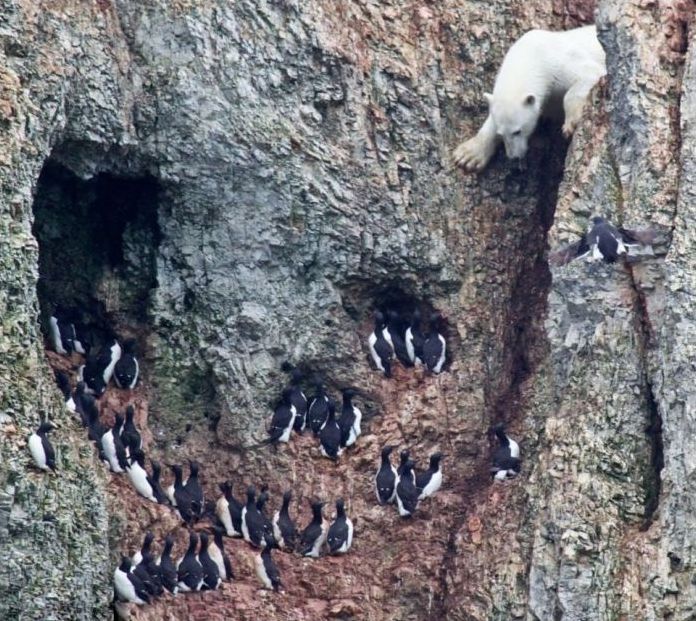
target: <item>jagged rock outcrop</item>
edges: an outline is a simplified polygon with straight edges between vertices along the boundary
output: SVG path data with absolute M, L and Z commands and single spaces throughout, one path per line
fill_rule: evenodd
M 690 461 L 691 450 L 693 237 L 690 233 L 694 61 L 689 46 L 692 2 L 599 2 L 597 20 L 609 75 L 594 91 L 591 108 L 569 148 L 556 126 L 541 126 L 526 161 L 512 164 L 499 155 L 480 177 L 450 169 L 448 155 L 459 140 L 476 129 L 485 114 L 483 97 L 509 44 L 530 27 L 568 28 L 593 21 L 594 2 L 508 3 L 335 1 L 143 2 L 119 1 L 40 3 L 5 1 L 0 12 L 0 181 L 0 233 L 7 243 L 0 247 L 2 414 L 0 422 L 0 547 L 0 618 L 109 618 L 110 575 L 118 550 L 133 549 L 147 525 L 163 535 L 175 526 L 167 510 L 144 508 L 123 483 L 98 473 L 89 445 L 56 401 L 36 318 L 53 303 L 82 301 L 94 319 L 139 338 L 145 383 L 138 393 L 139 420 L 149 424 L 148 450 L 166 460 L 196 457 L 205 463 L 203 481 L 209 495 L 225 477 L 241 484 L 268 480 L 275 499 L 291 483 L 306 517 L 307 498 L 345 496 L 357 526 L 355 547 L 345 559 L 310 562 L 279 554 L 288 593 L 257 602 L 248 549 L 229 544 L 242 578 L 219 593 L 165 600 L 137 612 L 137 618 L 213 619 L 235 611 L 237 618 L 512 619 L 687 619 L 694 611 Z M 362 388 L 367 433 L 337 467 L 321 458 L 309 436 L 276 453 L 257 447 L 270 406 L 286 379 L 279 366 L 285 359 L 324 376 L 331 392 L 351 383 Z M 451 362 L 438 378 L 400 370 L 390 382 L 370 370 L 364 345 L 372 310 L 385 296 L 395 301 L 422 301 L 447 317 Z M 370 484 L 380 446 L 388 441 L 410 446 L 422 462 L 435 449 L 446 451 L 446 486 L 410 524 L 374 506 Z M 660 233 L 656 259 L 628 266 L 546 265 L 546 250 L 579 234 L 595 211 L 628 226 L 653 225 Z M 502 420 L 521 444 L 525 461 L 521 477 L 506 485 L 490 485 L 486 429 Z M 59 475 L 32 473 L 23 442 L 43 409 L 58 421 Z M 109 408 L 124 401 L 110 394 Z

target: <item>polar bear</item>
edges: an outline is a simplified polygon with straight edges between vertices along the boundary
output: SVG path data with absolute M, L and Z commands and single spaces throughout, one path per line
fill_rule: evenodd
M 595 26 L 587 26 L 567 31 L 555 32 L 535 29 L 524 34 L 507 52 L 496 78 L 493 93 L 483 95 L 489 104 L 489 115 L 481 128 L 474 137 L 460 144 L 453 152 L 453 162 L 469 171 L 477 172 L 485 168 L 501 140 L 504 144 L 507 158 L 521 158 L 526 155 L 529 137 L 533 132 L 540 116 L 560 118 L 561 104 L 564 115 L 563 134 L 570 138 L 581 118 L 583 107 L 591 89 L 606 72 L 604 52 L 598 40 Z

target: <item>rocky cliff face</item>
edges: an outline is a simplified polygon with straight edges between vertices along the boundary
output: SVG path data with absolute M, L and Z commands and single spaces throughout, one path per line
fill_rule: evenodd
M 61 411 L 45 359 L 37 318 L 57 303 L 80 304 L 93 324 L 136 337 L 143 353 L 144 383 L 137 395 L 139 421 L 148 425 L 148 452 L 167 461 L 199 458 L 208 495 L 222 479 L 269 484 L 275 501 L 287 485 L 296 490 L 304 523 L 309 497 L 346 498 L 358 530 L 350 556 L 313 562 L 279 555 L 287 593 L 259 599 L 246 546 L 229 543 L 240 579 L 217 593 L 165 599 L 134 614 L 151 619 L 263 618 L 268 619 L 688 619 L 696 603 L 693 583 L 691 463 L 694 241 L 690 230 L 694 70 L 689 45 L 692 2 L 599 2 L 596 19 L 610 70 L 569 147 L 555 126 L 540 126 L 527 160 L 515 165 L 498 156 L 480 177 L 449 169 L 449 151 L 485 118 L 484 93 L 510 43 L 530 27 L 567 28 L 593 21 L 594 2 L 454 2 L 293 1 L 33 3 L 17 0 L 0 9 L 1 248 L 2 383 L 0 618 L 108 618 L 111 574 L 118 552 L 135 548 L 146 526 L 162 535 L 177 528 L 168 510 L 144 505 L 123 482 L 102 473 L 80 429 Z M 285 359 L 324 377 L 331 392 L 352 384 L 364 390 L 365 435 L 336 467 L 322 458 L 308 436 L 276 452 L 257 447 L 272 403 L 286 379 L 279 366 Z M 390 382 L 369 369 L 365 346 L 372 310 L 386 301 L 422 305 L 445 314 L 451 355 L 445 373 L 437 377 L 399 370 Z M 422 463 L 437 448 L 447 453 L 445 487 L 410 524 L 374 505 L 371 481 L 379 450 L 387 441 L 409 447 Z M 654 225 L 662 233 L 656 259 L 624 267 L 577 264 L 549 270 L 545 251 L 580 233 L 594 212 L 627 226 Z M 523 447 L 524 471 L 512 484 L 490 485 L 488 426 L 503 420 Z M 24 440 L 42 410 L 58 421 L 59 475 L 46 477 L 30 470 Z M 105 400 L 104 415 L 127 398 L 111 393 Z

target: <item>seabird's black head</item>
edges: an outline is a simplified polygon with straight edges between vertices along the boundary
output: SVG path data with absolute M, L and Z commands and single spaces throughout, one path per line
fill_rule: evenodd
M 134 355 L 136 346 L 136 339 L 130 338 L 124 341 L 122 346 L 123 352 L 127 354 Z
M 135 411 L 133 405 L 128 405 L 126 409 L 126 420 L 128 421 L 132 421 L 134 417 Z
M 357 395 L 357 391 L 353 388 L 347 388 L 343 389 L 342 394 L 343 398 L 347 400 L 351 399 Z
M 209 538 L 208 534 L 204 531 L 201 531 L 199 538 L 200 536 L 201 551 L 206 549 L 208 547 L 209 543 Z
M 124 419 L 122 415 L 120 414 L 115 414 L 114 430 L 120 430 L 122 427 L 124 423 Z
M 183 469 L 181 465 L 170 465 L 169 467 L 175 477 L 175 480 L 180 482 L 182 481 L 183 473 Z
M 131 461 L 137 462 L 140 466 L 144 468 L 145 464 L 145 457 L 144 452 L 140 449 L 135 449 L 131 451 Z
M 345 503 L 343 498 L 339 498 L 336 502 L 336 505 L 337 515 L 340 516 L 345 514 Z
M 322 509 L 326 503 L 318 501 L 310 501 L 311 509 L 314 517 L 321 519 L 321 515 Z
M 377 328 L 381 328 L 384 326 L 385 322 L 385 318 L 382 312 L 378 310 L 379 311 L 376 311 L 374 316 L 375 320 L 375 327 Z
M 303 379 L 303 374 L 299 369 L 295 368 L 291 371 L 290 377 L 290 381 L 293 386 L 298 385 Z
M 335 418 L 335 414 L 336 408 L 334 403 L 331 399 L 328 404 L 328 418 L 329 420 L 333 420 Z
M 154 540 L 154 536 L 153 532 L 149 531 L 148 530 L 143 540 L 142 549 L 141 547 L 141 552 L 145 551 L 149 551 L 150 548 Z
M 190 477 L 197 477 L 199 473 L 199 470 L 200 466 L 198 462 L 191 460 L 189 460 L 189 463 Z
M 415 462 L 413 460 L 409 459 L 404 463 L 402 474 L 407 474 L 413 470 L 415 466 Z
M 430 456 L 430 464 L 429 464 L 431 469 L 435 469 L 439 468 L 439 465 L 441 461 L 444 456 L 441 452 L 436 452 Z
M 592 223 L 596 226 L 597 225 L 602 224 L 606 221 L 605 220 L 603 217 L 597 216 L 595 216 L 591 218 Z
M 231 494 L 231 485 L 229 481 L 221 482 L 218 486 L 223 495 L 226 497 Z
M 409 459 L 410 455 L 410 451 L 407 449 L 405 449 L 400 452 L 400 463 L 403 467 Z
M 131 560 L 129 557 L 122 555 L 121 557 L 121 561 L 119 565 L 119 569 L 125 573 L 129 573 L 132 565 Z
M 254 503 L 255 498 L 256 494 L 256 491 L 254 486 L 248 486 L 246 494 L 248 503 Z
M 37 430 L 37 435 L 49 433 L 55 429 L 55 427 L 51 422 L 47 421 L 42 421 Z
M 150 459 L 150 461 L 153 473 L 153 478 L 157 480 L 160 476 L 161 468 L 160 464 L 156 460 Z
M 284 504 L 288 504 L 292 498 L 292 490 L 288 490 L 284 492 L 283 497 L 283 502 Z
M 189 533 L 189 551 L 195 551 L 196 547 L 198 543 L 198 536 L 195 531 L 191 530 Z
M 387 445 L 382 448 L 381 453 L 381 457 L 385 459 L 389 457 L 393 451 L 395 447 L 391 445 Z

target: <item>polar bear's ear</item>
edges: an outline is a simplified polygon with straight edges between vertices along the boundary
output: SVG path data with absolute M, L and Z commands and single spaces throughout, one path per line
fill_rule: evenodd
M 530 94 L 525 98 L 524 103 L 527 106 L 533 106 L 535 103 L 536 99 L 534 95 Z
M 484 98 L 490 107 L 491 105 L 492 107 L 493 99 L 493 95 L 490 93 L 484 93 Z

